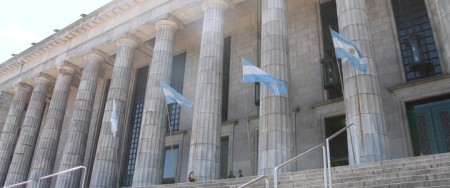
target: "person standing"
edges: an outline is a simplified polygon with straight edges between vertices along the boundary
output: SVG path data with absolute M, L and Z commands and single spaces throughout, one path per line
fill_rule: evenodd
M 191 171 L 188 176 L 188 181 L 191 182 L 195 182 L 195 175 L 194 171 Z

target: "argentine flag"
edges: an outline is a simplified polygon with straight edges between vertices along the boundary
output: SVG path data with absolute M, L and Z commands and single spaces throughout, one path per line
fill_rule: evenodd
M 163 88 L 163 90 L 167 104 L 176 103 L 177 103 L 181 106 L 185 107 L 189 107 L 192 106 L 192 102 L 187 99 L 179 93 L 174 89 L 165 83 L 161 81 L 160 82 Z
M 113 134 L 114 138 L 115 137 L 118 130 L 118 115 L 116 103 L 114 98 L 113 100 L 113 104 L 111 118 L 111 130 Z
M 345 38 L 330 28 L 330 30 L 332 37 L 333 42 L 335 49 L 336 57 L 339 58 L 346 58 L 353 67 L 358 70 L 363 72 L 367 72 L 367 64 L 363 64 L 359 61 L 364 57 L 360 50 L 349 40 Z
M 277 95 L 286 94 L 287 92 L 284 82 L 281 81 L 277 79 L 273 76 L 267 73 L 254 65 L 247 60 L 243 58 L 242 57 L 243 69 L 243 82 L 260 82 L 264 83 L 269 90 L 275 95 Z

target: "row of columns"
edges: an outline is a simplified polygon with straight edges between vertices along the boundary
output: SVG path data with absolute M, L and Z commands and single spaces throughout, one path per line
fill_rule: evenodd
M 0 184 L 9 185 L 31 179 L 36 179 L 52 172 L 72 77 L 77 69 L 68 63 L 59 68 L 59 72 L 47 115 L 38 139 L 38 135 L 47 92 L 52 78 L 43 74 L 36 78 L 36 83 L 34 87 L 21 83 L 16 86 L 16 91 L 0 139 Z M 206 0 L 202 7 L 205 13 L 203 25 L 192 129 L 188 171 L 194 171 L 198 181 L 217 179 L 219 175 L 220 163 L 220 146 L 221 104 L 224 14 L 229 5 L 223 0 Z M 358 45 L 367 56 L 364 60 L 369 64 L 369 72 L 365 74 L 354 72 L 348 65 L 344 66 L 344 96 L 349 122 L 357 124 L 359 128 L 356 138 L 361 144 L 360 158 L 361 162 L 372 162 L 388 158 L 389 152 L 377 75 L 375 70 L 371 40 L 368 28 L 367 11 L 364 1 L 337 1 L 340 30 Z M 161 183 L 162 176 L 167 108 L 159 81 L 170 82 L 173 52 L 174 34 L 180 27 L 174 20 L 163 20 L 156 23 L 157 32 L 152 64 L 149 70 L 143 118 L 139 140 L 139 147 L 133 181 L 133 186 L 142 186 Z M 118 48 L 105 108 L 93 168 L 90 187 L 118 187 L 120 158 L 119 153 L 121 138 L 125 123 L 125 117 L 134 51 L 138 43 L 131 38 L 125 37 L 116 41 Z M 276 96 L 263 87 L 261 94 L 258 164 L 259 174 L 269 174 L 275 166 L 291 158 L 293 154 L 292 126 L 290 122 L 289 95 Z M 76 99 L 67 141 L 63 153 L 59 171 L 82 165 L 101 63 L 106 59 L 99 54 L 91 53 L 85 57 L 86 61 Z M 265 0 L 262 4 L 262 68 L 289 85 L 290 80 L 288 59 L 286 5 L 284 0 Z M 79 187 L 80 171 L 58 177 L 56 187 Z M 113 111 L 113 103 L 115 103 L 119 121 L 118 134 L 113 134 L 111 128 L 111 118 Z M 21 122 L 27 97 L 32 90 L 31 98 L 22 125 Z M 359 82 L 361 86 L 357 89 L 350 87 Z M 366 108 L 365 104 L 371 104 L 376 110 Z M 43 182 L 42 187 L 49 187 L 49 182 Z M 36 187 L 33 183 L 28 187 Z
M 27 179 L 38 135 L 45 106 L 46 99 L 48 90 L 50 85 L 54 80 L 53 78 L 45 74 L 41 74 L 41 75 L 35 78 L 35 83 L 28 106 L 18 139 L 15 148 L 5 181 L 4 185 L 11 185 L 20 182 L 26 181 Z

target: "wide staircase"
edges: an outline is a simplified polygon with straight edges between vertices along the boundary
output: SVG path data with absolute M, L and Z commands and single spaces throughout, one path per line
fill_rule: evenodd
M 439 154 L 390 160 L 380 162 L 346 166 L 336 167 L 331 168 L 332 180 L 332 187 L 336 188 L 359 187 L 367 187 L 404 188 L 417 187 L 450 188 L 450 153 Z M 324 187 L 323 182 L 323 168 L 293 172 L 283 173 L 279 174 L 279 188 L 317 188 Z M 164 187 L 177 188 L 195 188 L 199 187 L 218 188 L 235 188 L 257 177 L 255 176 L 249 177 L 190 183 L 182 183 L 167 185 L 148 186 L 145 188 L 160 188 Z M 249 187 L 265 187 L 264 181 L 252 185 Z M 270 187 L 273 187 L 273 176 L 270 176 Z

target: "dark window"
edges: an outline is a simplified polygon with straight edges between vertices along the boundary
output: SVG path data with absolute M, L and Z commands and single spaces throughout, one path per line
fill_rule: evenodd
M 228 159 L 229 141 L 229 137 L 227 136 L 225 136 L 221 138 L 220 158 L 220 175 L 221 179 L 226 179 L 228 176 Z
M 132 184 L 135 167 L 139 137 L 141 122 L 143 113 L 146 87 L 148 74 L 148 70 L 149 66 L 145 66 L 137 70 L 134 91 L 133 99 L 132 104 L 132 110 L 130 118 L 130 124 L 128 133 L 127 148 L 125 151 L 128 152 L 125 157 L 125 159 L 122 176 L 121 186 L 131 186 Z
M 424 0 L 392 0 L 393 7 L 397 29 L 402 55 L 406 78 L 407 81 L 415 80 L 435 75 L 438 75 L 442 73 L 437 52 L 429 19 Z
M 257 67 L 261 67 L 261 37 L 262 39 L 261 30 L 261 0 L 257 0 L 257 31 L 256 35 L 257 41 L 257 60 L 256 65 Z M 260 84 L 259 82 L 255 82 L 254 95 L 254 102 L 255 106 L 259 106 L 260 104 Z
M 183 89 L 184 79 L 185 65 L 186 57 L 186 53 L 182 53 L 173 57 L 172 71 L 171 76 L 170 86 L 176 90 L 177 92 L 182 93 Z M 168 105 L 170 121 L 170 125 L 171 131 L 177 131 L 179 130 L 181 106 L 176 103 L 173 103 Z M 167 132 L 169 131 L 168 126 L 167 128 Z
M 348 153 L 347 136 L 346 131 L 344 131 L 330 141 L 330 158 L 331 166 L 338 166 L 347 165 L 349 164 L 348 157 Z M 333 117 L 325 119 L 325 126 L 326 136 L 329 137 L 346 126 L 346 121 L 345 116 L 336 116 L 338 117 Z
M 338 21 L 337 16 L 336 1 L 334 0 L 330 0 L 320 4 L 320 12 L 322 25 L 322 29 L 323 47 L 325 56 L 329 57 L 333 57 L 335 56 L 335 52 L 333 43 L 330 31 L 330 28 L 337 32 L 339 32 Z
M 178 157 L 179 149 L 178 145 L 175 146 L 171 147 L 166 147 L 165 150 L 164 166 L 163 173 L 163 178 L 162 183 L 165 184 L 169 184 L 177 182 L 175 180 L 177 168 L 178 160 L 177 162 Z
M 332 99 L 342 97 L 342 89 L 339 72 L 339 67 L 337 63 L 339 63 L 335 57 L 335 52 L 330 31 L 330 28 L 338 32 L 338 25 L 336 4 L 336 0 L 330 0 L 320 4 L 320 9 L 322 25 L 322 33 L 324 54 L 324 58 L 321 60 L 323 72 L 323 83 L 324 87 L 327 91 L 328 95 L 328 99 Z
M 229 91 L 229 87 L 230 75 L 229 77 L 230 69 L 230 63 L 231 43 L 231 37 L 226 37 L 224 40 L 223 62 L 223 74 L 222 93 L 222 110 L 221 108 L 222 114 L 222 122 L 226 122 L 228 119 L 228 103 Z

